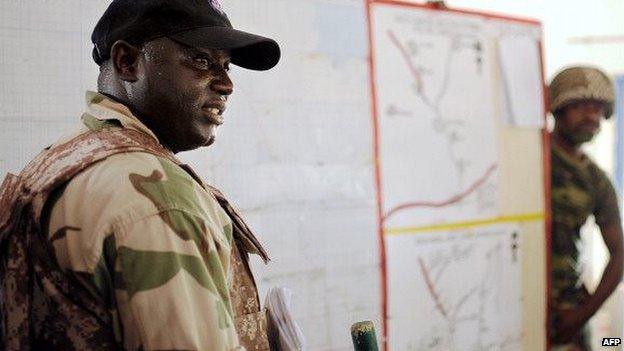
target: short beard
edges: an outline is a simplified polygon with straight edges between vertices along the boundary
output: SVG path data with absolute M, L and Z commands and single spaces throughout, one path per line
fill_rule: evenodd
M 577 146 L 590 141 L 594 138 L 595 134 L 594 133 L 580 132 L 565 132 L 567 133 L 562 133 L 562 136 L 566 141 L 572 145 Z

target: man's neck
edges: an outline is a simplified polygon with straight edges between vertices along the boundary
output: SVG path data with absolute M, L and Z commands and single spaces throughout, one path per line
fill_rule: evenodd
M 552 141 L 555 145 L 561 149 L 567 154 L 572 157 L 578 159 L 582 158 L 583 154 L 580 148 L 581 144 L 575 144 L 571 142 L 565 138 L 555 131 L 551 134 L 552 136 Z
M 158 131 L 152 124 L 149 118 L 145 118 L 141 112 L 134 108 L 135 107 L 126 100 L 128 100 L 125 94 L 120 94 L 113 91 L 108 91 L 101 88 L 98 92 L 113 101 L 124 105 L 129 109 L 133 116 L 146 126 L 158 139 L 162 146 L 166 148 L 175 154 L 179 151 L 171 147 L 167 144 L 162 136 Z

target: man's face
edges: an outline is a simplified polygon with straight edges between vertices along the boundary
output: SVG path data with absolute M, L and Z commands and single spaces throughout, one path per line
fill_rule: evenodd
M 556 119 L 556 128 L 561 135 L 575 146 L 589 141 L 600 131 L 600 124 L 605 112 L 605 106 L 603 102 L 592 100 L 580 100 L 567 105 Z
M 138 78 L 129 91 L 130 102 L 147 125 L 158 137 L 162 143 L 174 152 L 189 150 L 210 145 L 214 142 L 216 128 L 224 122 L 223 114 L 227 98 L 233 92 L 233 84 L 228 75 L 230 56 L 227 51 L 221 50 L 192 48 L 165 38 L 161 38 L 144 44 L 142 51 L 142 60 L 138 70 Z

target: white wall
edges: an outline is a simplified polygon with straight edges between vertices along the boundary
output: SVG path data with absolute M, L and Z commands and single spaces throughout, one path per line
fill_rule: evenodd
M 34 0 L 21 1 L 3 0 L 0 5 L 0 177 L 7 171 L 17 172 L 24 166 L 23 162 L 31 157 L 43 147 L 54 141 L 59 134 L 71 128 L 78 119 L 84 107 L 84 90 L 96 88 L 97 68 L 90 58 L 90 33 L 99 16 L 107 6 L 108 0 L 64 0 L 60 6 L 57 1 Z

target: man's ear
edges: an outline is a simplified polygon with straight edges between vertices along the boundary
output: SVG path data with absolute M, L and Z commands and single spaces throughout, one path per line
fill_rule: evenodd
M 121 40 L 117 40 L 111 48 L 111 62 L 114 70 L 119 78 L 124 81 L 131 82 L 136 82 L 138 79 L 138 67 L 141 50 L 125 41 Z

